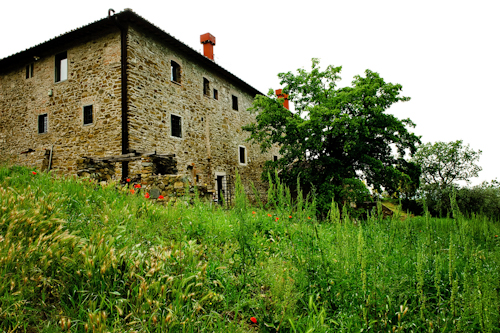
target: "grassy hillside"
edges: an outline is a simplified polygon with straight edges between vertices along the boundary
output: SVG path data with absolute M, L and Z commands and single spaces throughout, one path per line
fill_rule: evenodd
M 457 211 L 454 219 L 435 219 L 428 216 L 400 220 L 396 215 L 392 220 L 380 220 L 375 212 L 367 222 L 353 222 L 334 207 L 327 222 L 318 223 L 314 217 L 314 203 L 303 201 L 292 204 L 287 191 L 279 186 L 270 191 L 269 198 L 274 205 L 267 207 L 250 206 L 239 186 L 235 209 L 227 211 L 188 197 L 173 205 L 164 205 L 145 198 L 142 190 L 110 184 L 103 186 L 83 179 L 58 178 L 19 167 L 1 167 L 0 172 L 0 330 L 7 332 L 307 332 L 475 332 L 498 332 L 500 324 L 500 252 L 500 226 L 482 218 L 464 219 Z

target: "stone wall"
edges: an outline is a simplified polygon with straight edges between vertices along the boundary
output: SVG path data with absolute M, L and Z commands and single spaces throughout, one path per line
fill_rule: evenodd
M 216 190 L 216 177 L 224 177 L 233 181 L 237 169 L 247 190 L 251 193 L 249 185 L 251 180 L 262 191 L 266 187 L 260 180 L 263 163 L 277 154 L 277 149 L 262 155 L 258 146 L 244 142 L 248 136 L 240 127 L 256 120 L 247 110 L 251 105 L 254 97 L 234 83 L 227 80 L 216 70 L 209 70 L 193 57 L 168 47 L 161 41 L 131 26 L 128 35 L 128 124 L 130 152 L 154 152 L 159 155 L 175 154 L 178 174 L 190 180 L 191 185 Z M 74 174 L 87 168 L 106 171 L 97 172 L 99 180 L 113 177 L 109 170 L 114 170 L 115 179 L 121 177 L 121 165 L 89 166 L 84 157 L 116 156 L 122 154 L 121 101 L 121 57 L 120 32 L 117 28 L 90 36 L 83 40 L 76 40 L 70 45 L 62 45 L 51 54 L 34 61 L 34 77 L 26 79 L 25 64 L 0 76 L 0 158 L 16 163 L 41 168 L 47 168 L 49 152 L 52 148 L 51 168 L 64 173 Z M 68 77 L 65 81 L 55 82 L 56 54 L 67 51 Z M 143 160 L 129 162 L 130 177 L 143 175 Z M 171 119 L 173 114 L 181 119 L 181 137 L 172 136 Z M 92 104 L 94 119 L 90 125 L 83 125 L 83 107 Z M 38 134 L 38 116 L 42 114 L 48 114 L 48 132 Z M 171 60 L 180 65 L 180 82 L 171 81 Z M 245 162 L 240 164 L 239 148 L 245 149 Z M 204 95 L 204 78 L 209 81 L 209 92 Z M 238 111 L 233 109 L 233 95 L 237 98 Z M 163 172 L 154 169 L 151 177 Z M 214 90 L 218 92 L 215 99 Z
M 33 77 L 26 79 L 26 63 L 11 71 L 0 75 L 0 155 L 3 160 L 7 159 L 15 163 L 41 168 L 48 150 L 53 146 L 52 168 L 65 173 L 77 173 L 76 160 L 84 156 L 99 156 L 121 154 L 121 110 L 120 33 L 117 29 L 99 35 L 88 36 L 86 40 L 75 41 L 74 45 L 61 45 L 59 49 L 54 49 L 52 54 L 33 61 Z M 55 82 L 55 55 L 67 51 L 68 72 L 67 79 L 60 82 Z M 94 122 L 88 125 L 83 124 L 83 106 L 93 105 Z M 48 129 L 46 133 L 38 134 L 38 114 L 48 114 Z
M 159 154 L 176 154 L 179 174 L 190 175 L 193 169 L 197 172 L 197 186 L 213 186 L 216 174 L 234 178 L 237 169 L 248 192 L 250 180 L 262 190 L 266 189 L 260 181 L 263 163 L 277 154 L 277 150 L 262 155 L 258 146 L 244 142 L 248 136 L 240 127 L 256 120 L 247 110 L 255 97 L 224 79 L 216 72 L 208 70 L 180 53 L 165 46 L 162 42 L 150 37 L 136 29 L 130 29 L 128 38 L 129 86 L 129 121 L 130 149 L 140 151 L 155 151 Z M 182 138 L 171 136 L 171 114 L 182 118 Z M 180 83 L 171 81 L 171 61 L 175 61 L 181 68 L 181 76 Z M 247 160 L 244 165 L 239 163 L 238 153 L 240 145 L 246 148 Z M 204 94 L 203 87 L 204 77 L 209 81 L 209 94 Z M 238 110 L 232 110 L 232 95 L 238 98 Z M 131 165 L 131 173 L 138 173 L 140 165 Z M 218 99 L 214 99 L 214 89 L 218 90 Z

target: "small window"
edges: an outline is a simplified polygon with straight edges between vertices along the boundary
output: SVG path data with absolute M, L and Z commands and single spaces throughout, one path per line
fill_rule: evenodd
M 236 96 L 232 95 L 232 109 L 234 110 L 238 110 L 238 98 Z
M 238 151 L 239 159 L 239 164 L 242 165 L 246 165 L 247 161 L 246 154 L 246 147 L 242 146 L 239 146 L 239 153 Z
M 181 69 L 179 64 L 174 61 L 171 61 L 171 81 L 178 83 L 181 83 Z
M 26 79 L 28 79 L 33 77 L 34 69 L 34 64 L 32 63 L 26 66 Z
M 48 115 L 46 114 L 42 114 L 38 116 L 38 133 L 40 134 L 47 133 L 48 131 Z
M 58 54 L 55 56 L 55 82 L 59 82 L 62 81 L 67 80 L 68 71 L 67 52 L 63 52 Z
M 209 80 L 205 78 L 203 78 L 203 91 L 204 95 L 209 96 L 210 96 L 210 91 Z
M 213 91 L 213 98 L 216 100 L 218 100 L 218 91 L 219 90 L 215 89 Z
M 182 129 L 181 118 L 180 116 L 172 115 L 171 116 L 171 136 L 181 138 L 182 136 Z
M 278 161 L 278 156 L 276 155 L 273 156 L 273 161 L 276 162 Z
M 93 105 L 83 106 L 83 124 L 85 125 L 92 124 L 93 122 Z

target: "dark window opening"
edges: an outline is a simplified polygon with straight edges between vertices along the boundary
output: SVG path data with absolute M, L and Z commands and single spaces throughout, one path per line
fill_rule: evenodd
M 67 52 L 63 52 L 58 54 L 55 56 L 55 82 L 59 82 L 62 81 L 67 80 L 68 71 Z
M 84 106 L 83 111 L 83 124 L 85 125 L 94 123 L 93 122 L 93 106 L 91 105 L 87 105 L 89 106 Z
M 246 164 L 246 148 L 244 147 L 239 147 L 239 160 L 240 164 Z
M 38 116 L 38 133 L 40 134 L 47 133 L 48 129 L 48 115 L 46 114 L 42 114 Z
M 210 93 L 209 80 L 205 78 L 203 78 L 203 91 L 204 95 L 210 96 Z
M 26 66 L 26 79 L 28 79 L 33 77 L 34 69 L 34 64 L 32 63 Z
M 200 179 L 198 174 L 197 176 L 196 174 L 196 182 L 199 182 L 199 178 Z
M 276 162 L 278 161 L 278 156 L 274 155 L 273 157 L 273 161 Z
M 218 100 L 218 91 L 219 90 L 215 89 L 213 91 L 213 98 L 216 100 Z
M 175 115 L 171 115 L 171 136 L 180 138 L 182 137 L 181 118 L 181 117 Z
M 178 83 L 181 83 L 181 70 L 180 65 L 173 61 L 171 61 L 171 81 Z
M 232 109 L 234 110 L 238 110 L 238 97 L 237 97 L 233 95 L 232 96 Z

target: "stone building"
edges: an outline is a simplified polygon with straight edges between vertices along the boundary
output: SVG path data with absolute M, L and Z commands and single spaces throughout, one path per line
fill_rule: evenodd
M 216 188 L 225 181 L 233 178 L 237 170 L 247 188 L 251 180 L 260 187 L 260 176 L 264 162 L 273 158 L 277 150 L 262 155 L 258 146 L 249 144 L 245 140 L 248 136 L 240 127 L 256 120 L 247 110 L 260 92 L 214 62 L 213 58 L 214 36 L 207 34 L 201 36 L 205 54 L 201 54 L 128 9 L 116 14 L 111 10 L 105 18 L 0 60 L 0 155 L 14 163 L 45 169 L 50 168 L 66 174 L 74 174 L 106 167 L 105 177 L 123 178 L 144 176 L 146 168 L 153 174 L 175 173 L 186 176 L 194 184 Z

